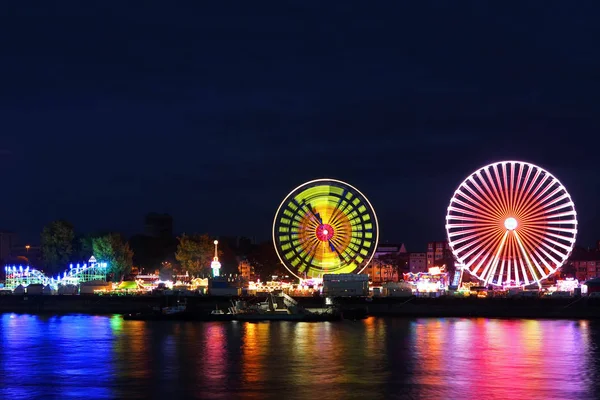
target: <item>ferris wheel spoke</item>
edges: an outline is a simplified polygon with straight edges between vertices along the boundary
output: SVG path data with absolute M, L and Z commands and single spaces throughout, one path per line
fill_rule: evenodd
M 481 275 L 483 281 L 485 286 L 489 282 L 491 271 L 492 273 L 492 268 L 496 265 L 501 254 L 508 235 L 508 229 L 503 235 L 501 240 L 495 251 L 495 255 L 486 266 L 483 271 Z
M 512 280 L 510 279 L 513 277 L 512 270 L 517 267 L 516 241 L 515 241 L 513 237 L 511 237 L 509 243 L 508 242 L 509 253 L 509 257 L 507 271 L 506 284 L 510 285 Z M 515 276 L 518 276 L 518 273 L 516 273 Z
M 557 259 L 544 248 L 545 247 L 549 249 L 552 249 L 552 247 L 547 245 L 547 244 L 542 243 L 542 245 L 537 247 L 537 250 L 542 253 L 544 255 L 539 257 L 543 259 L 550 260 L 553 264 L 554 262 L 554 266 L 552 266 L 552 270 L 556 271 L 555 270 L 563 263 Z M 559 258 L 563 258 L 560 255 Z
M 452 215 L 448 215 L 446 218 L 447 221 L 451 221 L 455 220 L 458 221 L 475 222 L 475 223 L 487 225 L 487 224 L 492 225 L 497 225 L 497 223 L 498 219 L 494 220 L 486 218 L 483 218 L 475 216 Z
M 517 235 L 515 236 L 520 238 L 521 242 L 526 251 L 528 256 L 535 266 L 540 275 L 537 279 L 538 281 L 542 277 L 547 275 L 543 268 L 539 265 L 538 259 L 543 259 L 543 257 L 539 257 L 539 253 L 536 250 L 537 248 L 529 238 L 521 232 L 520 237 Z
M 483 180 L 483 178 L 481 175 L 477 175 L 482 184 L 486 190 L 482 189 L 482 188 L 473 177 L 475 175 L 471 175 L 468 180 L 477 190 L 486 201 L 483 203 L 487 204 L 493 210 L 489 211 L 499 215 L 502 215 L 502 210 L 499 204 L 498 205 L 491 194 L 491 192 Z M 464 185 L 465 188 L 470 188 L 470 185 Z
M 337 223 L 342 216 L 346 216 L 351 212 L 354 207 L 351 201 L 346 200 L 342 199 L 326 223 L 332 224 Z
M 488 179 L 488 183 L 491 188 L 492 188 L 493 192 L 493 198 L 497 200 L 499 207 L 502 211 L 504 214 L 506 211 L 506 207 L 503 203 L 503 200 L 502 195 L 498 189 L 497 188 L 493 177 L 488 168 L 487 167 L 484 171 L 485 175 Z M 497 172 L 495 168 L 491 167 L 494 169 L 496 175 L 497 177 Z
M 565 241 L 571 244 L 575 244 L 575 238 L 572 236 L 560 235 L 552 232 L 546 229 L 532 227 L 528 226 L 527 228 L 526 226 L 526 231 L 528 231 L 535 232 L 541 236 L 545 235 L 561 240 Z M 570 249 L 570 245 L 566 249 Z
M 466 185 L 464 187 L 476 200 L 469 196 L 468 196 L 459 189 L 457 189 L 456 193 L 461 195 L 464 198 L 473 203 L 477 205 L 478 208 L 485 210 L 491 207 L 489 213 L 495 216 L 501 215 L 501 210 L 495 206 L 493 202 L 492 202 L 487 198 L 482 197 L 482 195 L 485 196 L 485 193 L 481 191 L 481 189 L 473 180 L 474 186 L 479 190 L 473 190 L 472 186 Z
M 545 174 L 541 177 L 540 181 L 528 197 L 528 198 L 523 204 L 520 209 L 515 211 L 520 214 L 526 212 L 530 207 L 535 206 L 536 202 L 546 191 L 550 189 L 551 185 L 545 185 L 549 175 Z M 542 189 L 540 192 L 540 188 Z
M 502 174 L 499 173 L 497 166 L 493 168 L 495 174 L 496 180 L 501 197 L 502 202 L 505 210 L 509 210 L 510 206 L 508 196 L 508 187 L 506 169 L 506 163 L 501 163 Z
M 498 218 L 498 215 L 496 215 L 489 213 L 483 209 L 476 207 L 473 205 L 465 202 L 455 197 L 454 202 L 464 207 L 465 209 L 475 211 L 479 213 L 481 215 L 486 216 L 489 218 Z
M 509 196 L 509 207 L 510 209 L 514 209 L 515 201 L 515 166 L 514 162 L 510 162 L 510 171 L 509 175 L 510 175 Z
M 557 182 L 553 182 L 553 185 L 557 185 L 557 187 L 551 192 L 545 195 L 539 202 L 541 206 L 545 205 L 549 200 L 552 201 L 555 196 L 559 193 L 564 190 Z
M 528 228 L 526 229 L 532 228 L 541 229 L 539 230 L 546 231 L 558 232 L 567 233 L 571 233 L 571 237 L 575 238 L 574 234 L 576 233 L 576 230 L 572 228 L 566 228 L 556 227 L 552 225 L 548 225 L 536 223 L 532 224 L 533 223 L 528 223 L 524 225 Z
M 448 207 L 448 211 L 453 211 L 453 212 L 461 214 L 465 214 L 469 216 L 474 217 L 473 220 L 480 221 L 484 221 L 492 223 L 496 223 L 498 219 L 499 218 L 493 218 L 482 216 L 476 212 L 456 207 L 452 205 Z M 448 216 L 452 220 L 456 214 Z
M 560 258 L 566 258 L 566 255 L 557 250 L 555 246 L 562 248 L 568 252 L 569 248 L 564 248 L 567 247 L 553 240 L 548 238 L 541 235 L 536 234 L 532 232 L 528 232 L 527 235 L 536 238 L 539 242 L 539 244 Z M 560 265 L 559 261 L 553 257 L 551 259 L 555 264 Z M 545 253 L 546 253 L 543 248 L 538 246 L 539 249 Z M 554 245 L 554 246 L 548 244 L 548 242 Z M 550 255 L 547 256 L 551 257 Z
M 554 272 L 553 271 L 552 265 L 548 262 L 546 258 L 539 252 L 537 248 L 531 250 L 535 256 L 534 260 L 535 259 L 539 260 L 543 266 L 540 266 L 543 272 L 543 276 L 547 276 Z
M 518 172 L 518 176 L 516 186 L 516 196 L 513 208 L 513 210 L 518 210 L 522 202 L 527 195 L 526 189 L 527 185 L 530 180 L 532 169 L 523 165 L 519 164 Z M 521 180 L 525 169 L 525 177 Z
M 533 281 L 538 281 L 538 279 L 530 259 L 530 257 L 525 248 L 517 232 L 513 231 L 516 240 L 522 255 L 524 261 L 530 274 L 528 277 L 527 272 L 523 271 L 525 284 L 528 285 L 530 284 L 529 276 L 531 276 Z
M 476 174 L 479 179 L 481 184 L 485 190 L 485 193 L 489 196 L 490 200 L 490 204 L 493 204 L 495 208 L 499 210 L 500 214 L 503 214 L 505 210 L 503 209 L 501 204 L 498 199 L 497 194 L 494 194 L 487 182 L 486 179 L 480 171 L 477 171 Z M 484 172 L 485 172 L 489 175 L 489 171 L 488 173 L 486 169 Z
M 551 208 L 547 208 L 553 205 L 562 201 L 558 198 L 541 206 L 536 210 L 530 213 L 527 217 L 529 218 L 533 218 L 544 215 L 549 214 L 555 213 L 557 211 L 565 209 L 573 209 L 573 202 L 564 202 L 557 205 Z
M 484 232 L 497 230 L 499 228 L 492 226 L 483 226 L 479 227 L 468 229 L 453 231 L 448 233 L 449 238 L 460 236 L 468 235 L 474 233 L 478 233 L 476 234 L 480 235 Z
M 462 256 L 462 261 L 466 268 L 470 268 L 474 263 L 480 260 L 480 263 L 472 271 L 475 275 L 479 269 L 487 258 L 487 254 L 491 251 L 493 252 L 494 248 L 497 247 L 497 243 L 501 240 L 503 232 L 501 232 L 494 235 L 484 237 L 480 241 L 473 243 L 472 249 Z M 467 250 L 470 246 L 464 246 L 461 251 Z M 478 253 L 474 256 L 471 255 L 478 251 Z M 458 250 L 456 254 L 459 254 Z
M 457 248 L 457 251 L 461 252 L 474 245 L 492 236 L 496 236 L 498 231 L 490 231 L 477 233 L 463 237 L 454 241 L 454 245 L 456 246 L 466 242 L 466 245 Z M 467 257 L 471 254 L 467 253 L 462 257 Z M 471 253 L 475 251 L 473 250 Z
M 529 205 L 523 208 L 524 209 L 520 212 L 527 216 L 536 209 L 544 208 L 544 205 L 548 199 L 552 200 L 552 197 L 562 190 L 562 187 L 559 187 L 544 197 L 544 198 L 540 199 L 540 197 L 544 195 L 552 186 L 548 185 L 533 198 Z
M 468 197 L 463 195 L 462 197 L 471 203 L 464 202 L 456 197 L 453 202 L 463 207 L 459 207 L 456 205 L 449 206 L 456 212 L 465 213 L 469 212 L 476 215 L 480 218 L 486 218 L 492 220 L 499 218 L 501 214 L 497 210 L 493 209 L 487 211 L 484 205 L 481 204 Z
M 488 276 L 488 279 L 486 280 L 486 284 L 489 282 L 493 283 L 498 284 L 498 282 L 494 282 L 494 278 L 496 277 L 496 272 L 499 264 L 501 263 L 502 265 L 502 270 L 504 267 L 504 260 L 506 259 L 507 249 L 506 241 L 509 239 L 508 233 L 510 232 L 506 231 L 506 235 L 505 237 L 504 244 L 502 244 L 502 248 L 500 250 L 500 256 L 496 258 L 496 259 Z
M 574 210 L 569 210 L 564 212 L 551 214 L 549 213 L 542 216 L 528 219 L 527 222 L 532 222 L 545 221 L 545 223 L 549 224 L 551 223 L 566 224 L 565 220 L 556 220 L 557 218 L 570 217 L 577 215 Z
M 531 197 L 534 193 L 532 191 L 535 184 L 538 181 L 539 177 L 542 173 L 542 169 L 537 169 L 533 177 L 534 178 L 529 179 L 531 175 L 532 169 L 533 168 L 529 167 L 525 180 L 524 190 L 522 192 L 521 201 L 517 204 L 515 208 L 515 212 L 521 214 L 521 208 L 527 204 Z

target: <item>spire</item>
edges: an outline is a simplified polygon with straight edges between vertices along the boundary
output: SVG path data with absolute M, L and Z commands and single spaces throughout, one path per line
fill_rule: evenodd
M 214 240 L 215 250 L 215 252 L 213 260 L 211 263 L 211 268 L 213 271 L 213 277 L 217 277 L 219 276 L 219 272 L 221 265 L 218 258 L 218 240 Z

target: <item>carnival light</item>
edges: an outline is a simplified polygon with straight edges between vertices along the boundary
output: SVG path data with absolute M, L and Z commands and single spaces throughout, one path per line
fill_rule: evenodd
M 536 284 L 556 272 L 569 256 L 573 248 L 577 231 L 577 222 L 574 204 L 565 188 L 552 174 L 533 164 L 517 161 L 505 161 L 484 166 L 464 180 L 455 192 L 448 208 L 446 219 L 446 229 L 450 246 L 454 255 L 464 267 L 484 283 L 508 287 L 515 287 Z
M 64 272 L 63 277 L 59 274 L 56 278 L 46 276 L 40 271 L 26 265 L 25 269 L 21 264 L 17 269 L 17 266 L 5 266 L 6 276 L 5 283 L 5 287 L 13 289 L 20 285 L 25 286 L 32 284 L 38 284 L 49 285 L 54 287 L 60 284 L 72 284 L 76 285 L 80 283 L 96 280 L 106 280 L 106 271 L 108 264 L 104 262 L 101 263 L 85 264 L 81 268 L 78 263 L 76 268 L 69 268 L 69 270 Z
M 306 183 L 297 187 L 288 194 L 279 207 L 276 213 L 273 226 L 273 241 L 278 256 L 283 265 L 297 278 L 318 278 L 325 274 L 358 273 L 365 269 L 374 255 L 378 240 L 378 222 L 373 208 L 366 197 L 357 189 L 346 183 L 331 179 L 318 179 Z
M 211 263 L 211 268 L 213 272 L 213 277 L 218 277 L 220 274 L 221 263 L 219 262 L 218 255 L 218 250 L 217 245 L 218 247 L 218 241 L 214 240 L 215 251 L 215 255 L 212 262 Z

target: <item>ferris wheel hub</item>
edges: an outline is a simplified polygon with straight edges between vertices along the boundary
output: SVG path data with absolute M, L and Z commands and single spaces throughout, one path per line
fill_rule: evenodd
M 334 229 L 328 224 L 322 224 L 317 227 L 316 233 L 317 237 L 320 241 L 328 241 L 333 237 L 334 233 Z
M 518 224 L 517 220 L 514 218 L 513 217 L 509 217 L 504 221 L 504 225 L 507 230 L 514 230 L 517 228 Z

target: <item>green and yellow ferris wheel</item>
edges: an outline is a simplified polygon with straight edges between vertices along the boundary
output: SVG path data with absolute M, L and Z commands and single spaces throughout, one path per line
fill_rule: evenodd
M 280 205 L 276 213 L 273 226 L 273 240 L 278 257 L 287 269 L 298 278 L 319 278 L 326 274 L 359 273 L 363 271 L 374 256 L 378 240 L 378 221 L 374 210 L 367 198 L 357 189 L 350 185 L 341 181 L 332 179 L 318 179 L 303 184 L 290 192 Z

